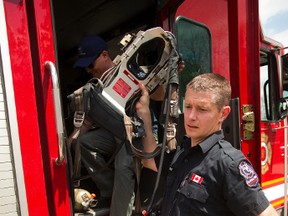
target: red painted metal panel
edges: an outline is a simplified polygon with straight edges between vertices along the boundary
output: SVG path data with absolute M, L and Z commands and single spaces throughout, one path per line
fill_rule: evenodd
M 202 1 L 190 0 L 183 3 L 179 8 L 176 15 L 181 15 L 204 24 L 210 29 L 212 40 L 212 58 L 213 72 L 221 74 L 230 80 L 232 88 L 232 97 L 240 97 L 240 108 L 246 104 L 252 105 L 256 116 L 254 139 L 249 141 L 242 140 L 242 151 L 252 162 L 260 174 L 260 118 L 259 67 L 259 44 L 258 1 L 244 1 L 208 0 Z
M 40 119 L 40 124 L 42 139 L 42 148 L 48 153 L 43 158 L 46 173 L 47 189 L 50 215 L 70 215 L 71 210 L 70 201 L 67 173 L 66 162 L 59 166 L 54 163 L 58 155 L 58 143 L 55 118 L 55 113 L 54 109 L 52 85 L 50 73 L 45 70 L 44 65 L 46 61 L 51 61 L 55 63 L 55 55 L 54 44 L 56 44 L 56 39 L 53 38 L 52 19 L 50 8 L 50 0 L 39 0 L 34 2 L 34 11 L 35 23 L 33 23 L 35 26 L 35 31 L 37 42 L 38 61 L 35 65 L 39 65 L 39 71 L 34 71 L 41 73 L 35 76 L 39 76 L 39 81 L 38 85 L 40 93 L 38 95 L 38 109 L 44 119 Z
M 180 16 L 181 15 L 206 25 L 211 32 L 212 42 L 212 63 L 214 72 L 219 73 L 223 75 L 229 79 L 229 51 L 228 13 L 228 6 L 226 0 L 206 0 L 202 1 L 192 0 L 186 1 L 181 4 L 177 11 L 176 16 Z
M 4 1 L 7 26 L 15 95 L 21 150 L 23 162 L 24 178 L 26 189 L 29 215 L 71 215 L 70 197 L 69 197 L 65 162 L 60 166 L 56 165 L 54 160 L 58 155 L 58 144 L 54 114 L 53 98 L 50 74 L 44 70 L 44 63 L 49 60 L 55 63 L 54 43 L 50 5 L 49 0 L 37 0 L 28 2 L 14 0 L 16 1 Z
M 42 161 L 42 153 L 40 141 L 38 119 L 38 114 L 35 95 L 33 72 L 29 37 L 28 30 L 26 8 L 22 1 L 4 1 L 4 6 L 6 19 L 10 53 L 15 97 L 21 149 L 23 164 L 24 178 L 26 189 L 29 215 L 48 215 L 48 210 L 45 179 L 43 169 L 44 169 Z
M 238 49 L 232 45 L 230 47 L 231 51 L 234 47 L 236 51 L 234 52 L 238 54 L 238 63 L 234 64 L 231 64 L 230 71 L 232 75 L 235 71 L 239 80 L 234 80 L 234 89 L 238 89 L 240 100 L 241 116 L 243 116 L 243 106 L 248 104 L 252 106 L 252 109 L 255 115 L 255 132 L 253 132 L 254 139 L 248 140 L 242 139 L 242 151 L 252 163 L 258 174 L 261 173 L 260 152 L 261 145 L 260 124 L 260 85 L 259 58 L 260 54 L 259 41 L 260 34 L 259 29 L 258 1 L 242 1 L 240 0 L 236 2 L 230 2 L 235 9 L 232 13 L 234 12 L 238 15 L 236 21 L 232 24 L 238 26 L 238 34 L 232 34 L 237 35 L 235 39 L 236 41 L 238 38 Z M 242 131 L 242 138 L 243 136 L 243 129 Z
M 283 122 L 270 123 L 268 122 L 262 122 L 261 127 L 261 132 L 262 152 L 261 156 L 262 168 L 261 172 L 262 174 L 262 181 L 265 182 L 269 181 L 273 179 L 276 179 L 284 177 L 284 148 L 283 144 L 284 138 L 284 132 L 283 134 L 284 129 L 278 129 L 284 125 Z

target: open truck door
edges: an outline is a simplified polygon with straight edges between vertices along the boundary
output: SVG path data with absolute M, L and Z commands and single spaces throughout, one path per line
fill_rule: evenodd
M 8 127 L 14 128 L 9 134 L 14 159 L 11 160 L 17 162 L 14 166 L 23 169 L 23 177 L 15 168 L 15 182 L 21 183 L 16 192 L 16 200 L 21 200 L 18 214 L 25 215 L 70 215 L 71 211 L 71 203 L 67 179 L 66 158 L 63 157 L 65 154 L 63 146 L 65 136 L 62 123 L 61 110 L 61 103 L 57 85 L 58 73 L 55 66 L 56 64 L 55 40 L 53 27 L 50 0 L 32 1 L 4 1 L 0 4 L 5 14 L 1 14 L 1 21 L 6 20 L 3 33 L 7 32 L 7 42 L 1 41 L 1 48 L 7 45 L 9 50 L 6 54 L 10 56 L 11 71 L 3 68 L 4 78 L 3 86 L 5 87 L 4 94 L 9 95 L 7 91 L 12 88 L 15 94 L 8 100 L 13 100 L 15 104 L 15 113 L 16 119 L 12 118 L 12 113 L 7 112 L 7 118 L 9 123 Z M 14 133 L 15 129 L 14 124 L 18 127 L 18 134 Z M 20 142 L 15 142 L 18 138 Z M 57 146 L 61 146 L 60 150 Z M 4 62 L 5 65 L 9 62 Z M 17 155 L 17 150 L 20 155 Z
M 174 27 L 178 43 L 178 49 L 187 66 L 180 76 L 180 99 L 183 100 L 186 85 L 189 80 L 201 73 L 218 73 L 224 76 L 230 81 L 232 89 L 231 113 L 223 125 L 225 136 L 236 148 L 240 149 L 253 165 L 261 180 L 261 184 L 268 199 L 276 209 L 283 210 L 284 200 L 287 189 L 284 177 L 284 166 L 286 158 L 284 152 L 287 142 L 286 113 L 286 98 L 282 94 L 281 52 L 276 51 L 284 47 L 273 40 L 269 40 L 262 34 L 259 18 L 258 1 L 218 1 L 208 0 L 199 2 L 191 0 L 183 2 L 176 11 L 176 21 Z M 284 82 L 284 94 L 286 84 Z
M 180 99 L 181 109 L 183 112 L 186 86 L 191 79 L 202 73 L 219 73 L 230 80 L 229 65 L 229 27 L 228 14 L 215 12 L 216 11 L 228 11 L 229 2 L 219 2 L 209 1 L 197 2 L 185 1 L 177 8 L 174 26 L 174 30 L 177 38 L 178 50 L 185 63 L 185 70 L 179 74 L 180 88 Z M 223 124 L 223 129 L 226 139 L 232 143 L 236 148 L 240 149 L 240 139 L 239 96 L 235 95 L 231 102 L 231 113 Z M 178 138 L 180 141 L 185 133 L 183 126 L 183 114 L 180 115 L 181 123 L 179 123 L 179 129 Z M 222 23 L 221 29 L 216 26 L 218 22 Z M 203 11 L 211 16 L 208 17 L 203 14 Z M 193 5 L 197 5 L 197 7 L 193 7 Z M 221 56 L 217 54 L 221 52 Z M 218 20 L 216 22 L 212 20 Z

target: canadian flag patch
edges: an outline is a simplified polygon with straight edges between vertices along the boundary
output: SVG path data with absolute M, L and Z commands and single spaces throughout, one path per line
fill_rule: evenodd
M 200 176 L 194 173 L 193 173 L 190 179 L 192 181 L 198 184 L 201 184 L 203 180 L 203 177 Z

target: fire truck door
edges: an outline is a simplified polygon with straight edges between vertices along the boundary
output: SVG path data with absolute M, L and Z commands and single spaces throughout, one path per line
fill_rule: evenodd
M 20 1 L 22 0 L 8 1 L 3 0 L 3 4 L 5 13 L 8 45 L 11 62 L 11 85 L 6 87 L 14 88 L 15 105 L 17 120 L 10 123 L 10 128 L 12 123 L 18 124 L 21 156 L 17 161 L 22 160 L 20 165 L 23 169 L 23 180 L 25 185 L 28 215 L 33 216 L 44 215 L 71 215 L 71 210 L 70 199 L 68 187 L 66 162 L 64 157 L 64 152 L 59 150 L 58 145 L 62 151 L 64 133 L 61 116 L 61 103 L 57 83 L 57 76 L 55 52 L 55 43 L 51 11 L 51 1 L 47 0 L 33 1 Z M 4 86 L 9 84 L 4 79 Z M 11 115 L 7 118 L 13 120 Z M 15 142 L 12 138 L 10 142 Z M 26 215 L 24 211 L 21 215 Z
M 31 36 L 31 42 L 34 38 L 37 48 L 31 43 L 32 52 L 39 54 L 31 57 L 36 70 L 34 68 L 35 84 L 37 101 L 39 116 L 39 125 L 41 137 L 41 145 L 43 154 L 43 161 L 45 173 L 49 208 L 50 215 L 71 215 L 71 203 L 69 192 L 69 187 L 64 144 L 65 134 L 64 134 L 61 97 L 59 89 L 59 71 L 57 71 L 56 53 L 56 39 L 54 36 L 53 21 L 51 7 L 51 1 L 47 0 L 43 0 L 39 1 L 33 1 L 33 6 L 28 3 L 27 5 L 27 9 L 29 13 L 33 14 L 29 20 Z

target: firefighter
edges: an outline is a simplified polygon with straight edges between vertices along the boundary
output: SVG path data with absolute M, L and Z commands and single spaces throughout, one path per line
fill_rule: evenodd
M 100 191 L 100 195 L 97 199 L 98 203 L 96 207 L 101 208 L 110 207 L 110 216 L 124 216 L 129 215 L 132 210 L 127 208 L 133 197 L 134 187 L 134 167 L 132 155 L 127 150 L 126 145 L 122 145 L 119 151 L 116 141 L 111 132 L 100 127 L 96 126 L 94 129 L 80 136 L 79 139 L 81 150 L 81 158 L 84 165 Z M 78 49 L 78 58 L 73 66 L 83 68 L 95 78 L 100 78 L 105 73 L 109 73 L 115 66 L 109 55 L 106 42 L 101 38 L 97 36 L 85 36 L 80 42 Z M 106 163 L 114 155 L 115 157 L 112 166 Z M 116 155 L 113 154 L 117 151 Z
M 223 122 L 230 112 L 229 102 L 231 97 L 231 88 L 229 82 L 223 77 L 217 74 L 209 73 L 197 76 L 186 86 L 184 117 L 184 123 L 187 136 L 177 148 L 177 150 L 171 163 L 164 160 L 164 164 L 162 174 L 167 174 L 166 183 L 166 189 L 160 214 L 164 216 L 207 215 L 231 216 L 232 215 L 262 215 L 276 216 L 277 212 L 271 205 L 265 196 L 260 186 L 258 177 L 251 164 L 240 150 L 233 148 L 231 144 L 224 140 L 223 132 L 221 126 Z M 142 92 L 142 96 L 136 105 L 137 113 L 144 121 L 146 135 L 143 139 L 144 152 L 152 152 L 156 147 L 152 134 L 149 106 L 149 95 L 143 84 L 139 84 Z M 147 159 L 143 161 L 143 165 L 148 168 L 157 171 L 157 159 Z M 148 212 L 154 211 L 152 207 Z

